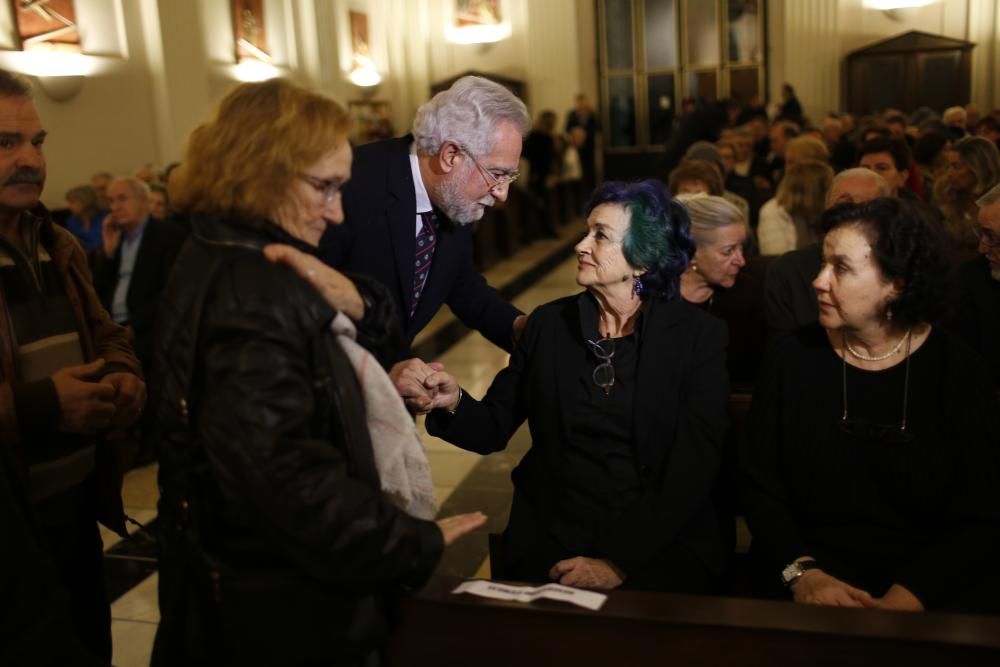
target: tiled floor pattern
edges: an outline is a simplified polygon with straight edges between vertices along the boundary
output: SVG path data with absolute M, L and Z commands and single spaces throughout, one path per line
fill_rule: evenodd
M 527 448 L 526 427 L 521 429 L 504 452 L 485 457 L 463 451 L 426 434 L 421 418 L 420 429 L 426 441 L 442 516 L 483 509 L 490 516 L 487 528 L 450 547 L 438 570 L 469 576 L 488 576 L 486 533 L 502 531 L 506 521 L 510 498 L 509 472 Z M 158 576 L 153 573 L 112 602 L 112 627 L 114 646 L 114 664 L 120 667 L 147 667 L 159 617 L 157 586 Z M 507 354 L 474 332 L 464 337 L 438 358 L 471 395 L 482 396 L 498 370 L 507 364 Z M 560 239 L 537 242 L 487 273 L 487 278 L 492 285 L 504 285 L 534 267 L 560 249 L 565 250 L 572 238 L 583 232 L 581 226 L 564 228 Z M 125 480 L 124 495 L 127 514 L 143 524 L 155 520 L 158 495 L 155 464 L 129 472 Z M 575 291 L 575 260 L 569 258 L 512 301 L 526 313 L 541 304 Z M 107 558 L 126 560 L 132 569 L 146 567 L 142 536 L 121 545 L 118 537 L 102 529 Z M 450 313 L 442 312 L 416 341 L 418 345 L 449 324 Z M 138 528 L 130 526 L 130 534 Z

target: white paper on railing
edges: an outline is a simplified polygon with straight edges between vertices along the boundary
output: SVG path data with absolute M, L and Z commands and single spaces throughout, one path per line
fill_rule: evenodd
M 524 602 L 531 602 L 539 598 L 543 598 L 571 603 L 594 611 L 599 610 L 608 597 L 603 594 L 579 589 L 558 584 L 548 584 L 538 587 L 506 585 L 484 580 L 471 580 L 462 583 L 453 590 L 454 594 L 467 593 L 483 597 L 501 600 Z

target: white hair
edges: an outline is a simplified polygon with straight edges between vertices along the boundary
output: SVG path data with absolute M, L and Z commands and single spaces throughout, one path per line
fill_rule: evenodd
M 702 193 L 676 195 L 675 199 L 683 205 L 688 213 L 691 225 L 691 232 L 697 246 L 708 241 L 706 235 L 711 232 L 735 224 L 746 226 L 746 221 L 741 211 L 731 202 L 720 196 L 709 195 Z
M 496 127 L 499 122 L 511 123 L 522 137 L 530 131 L 531 120 L 524 103 L 501 85 L 482 77 L 466 76 L 457 80 L 448 90 L 440 92 L 418 109 L 412 127 L 418 152 L 429 155 L 437 154 L 446 141 L 458 142 L 478 157 L 492 152 L 496 139 Z
M 828 208 L 839 202 L 830 201 L 830 196 L 837 184 L 844 180 L 851 178 L 864 178 L 871 182 L 875 187 L 877 198 L 888 197 L 892 195 L 891 187 L 882 175 L 866 167 L 855 167 L 843 171 L 836 174 L 832 180 L 826 196 L 826 204 Z
M 942 116 L 943 121 L 947 123 L 950 117 L 954 116 L 959 118 L 964 125 L 967 119 L 967 113 L 964 107 L 958 106 L 948 107 L 943 113 Z
M 151 190 L 148 184 L 144 181 L 133 176 L 122 176 L 115 178 L 109 183 L 109 188 L 113 183 L 120 182 L 127 183 L 131 188 L 134 194 L 141 198 L 148 200 L 151 195 Z
M 976 201 L 976 205 L 979 207 L 983 207 L 991 205 L 1000 200 L 1000 183 L 991 188 Z

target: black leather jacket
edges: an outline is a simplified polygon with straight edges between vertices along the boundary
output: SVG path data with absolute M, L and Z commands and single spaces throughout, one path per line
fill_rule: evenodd
M 179 255 L 160 308 L 154 385 L 161 493 L 160 625 L 152 664 L 294 664 L 299 662 L 349 660 L 374 649 L 385 635 L 384 599 L 400 586 L 421 584 L 431 574 L 444 546 L 435 523 L 411 518 L 382 497 L 355 375 L 329 328 L 334 310 L 288 267 L 269 263 L 259 251 L 265 243 L 280 242 L 313 252 L 272 224 L 195 218 L 191 224 L 191 237 Z M 376 282 L 353 276 L 370 305 L 359 327 L 359 341 L 378 354 L 400 339 L 387 333 L 395 319 L 390 301 Z

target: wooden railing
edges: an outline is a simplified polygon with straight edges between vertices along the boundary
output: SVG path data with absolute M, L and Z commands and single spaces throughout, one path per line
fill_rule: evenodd
M 786 665 L 905 666 L 925 665 L 967 667 L 1000 665 L 1000 617 L 934 613 L 914 613 L 813 607 L 786 602 L 733 598 L 613 591 L 601 610 L 594 612 L 547 600 L 528 604 L 501 602 L 450 593 L 461 579 L 435 577 L 423 591 L 400 600 L 397 627 L 387 648 L 386 663 L 390 667 L 448 665 L 532 667 L 536 666 L 730 665 L 741 667 Z

